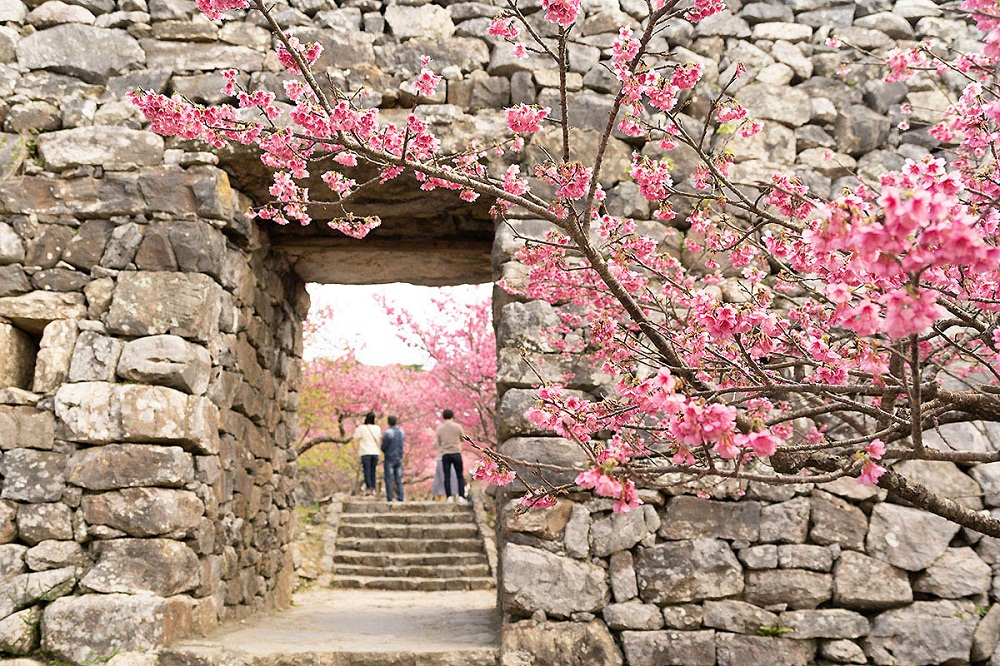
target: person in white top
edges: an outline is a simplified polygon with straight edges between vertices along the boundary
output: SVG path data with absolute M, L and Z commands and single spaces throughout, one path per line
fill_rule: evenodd
M 379 456 L 381 437 L 381 428 L 375 424 L 375 412 L 368 412 L 365 417 L 365 423 L 357 428 L 353 434 L 352 441 L 356 442 L 363 470 L 365 489 L 364 496 L 375 496 L 376 471 Z

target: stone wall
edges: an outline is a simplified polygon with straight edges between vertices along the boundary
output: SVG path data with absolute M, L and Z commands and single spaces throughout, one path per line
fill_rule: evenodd
M 300 277 L 322 273 L 324 258 L 301 249 L 326 239 L 319 224 L 285 251 L 281 234 L 247 223 L 240 212 L 267 184 L 250 157 L 153 136 L 122 95 L 138 86 L 206 102 L 222 101 L 220 68 L 239 67 L 247 80 L 283 95 L 276 59 L 258 19 L 219 25 L 195 13 L 191 0 L 0 0 L 0 556 L 0 654 L 20 654 L 39 646 L 62 659 L 82 664 L 133 647 L 146 647 L 286 599 L 291 586 L 289 497 L 294 478 L 288 447 L 295 433 L 296 384 L 306 300 Z M 790 663 L 962 663 L 989 660 L 1000 631 L 992 569 L 1000 564 L 996 544 L 846 484 L 823 488 L 680 488 L 671 496 L 647 492 L 644 511 L 616 518 L 605 503 L 577 495 L 527 520 L 502 513 L 500 572 L 505 613 L 504 658 L 508 664 L 776 663 L 776 654 Z M 728 81 L 740 60 L 749 71 L 732 89 L 765 128 L 751 140 L 722 134 L 710 140 L 733 151 L 736 180 L 768 179 L 773 170 L 794 170 L 821 196 L 911 158 L 943 153 L 925 127 L 962 82 L 882 84 L 878 68 L 823 46 L 830 34 L 875 53 L 931 35 L 958 49 L 976 49 L 973 31 L 930 0 L 798 0 L 749 3 L 731 0 L 731 11 L 694 27 L 681 23 L 657 36 L 652 47 L 705 65 L 708 82 Z M 426 53 L 447 81 L 424 112 L 449 149 L 498 133 L 502 106 L 522 102 L 556 106 L 558 75 L 542 58 L 513 59 L 508 48 L 483 34 L 501 2 L 290 0 L 277 14 L 298 38 L 325 43 L 324 73 L 341 84 L 373 90 L 365 102 L 399 118 L 413 101 L 409 83 Z M 567 442 L 534 431 L 523 416 L 534 380 L 518 349 L 547 361 L 538 368 L 553 379 L 572 369 L 574 390 L 600 396 L 608 380 L 582 362 L 566 362 L 544 334 L 558 309 L 496 292 L 501 398 L 500 438 L 505 452 L 544 462 L 581 462 Z M 600 58 L 621 24 L 642 17 L 646 4 L 635 0 L 587 0 L 568 81 L 578 157 L 592 153 L 613 84 Z M 410 241 L 436 251 L 483 232 L 483 208 L 395 190 L 363 205 L 408 224 L 380 229 L 373 240 L 394 251 Z M 615 210 L 645 221 L 651 212 L 624 175 L 632 150 L 660 158 L 658 147 L 617 135 L 610 143 L 603 181 Z M 988 464 L 967 471 L 941 463 L 910 470 L 947 493 L 991 507 L 1000 500 L 1000 473 Z M 545 225 L 522 219 L 497 230 L 492 271 L 514 286 L 524 282 L 514 231 L 541 238 Z M 951 445 L 991 450 L 997 441 L 986 428 L 951 431 Z M 641 222 L 688 262 L 682 234 Z M 559 138 L 552 128 L 533 138 L 526 152 L 532 160 Z M 674 181 L 691 178 L 693 157 L 678 149 Z M 462 256 L 470 275 L 482 249 L 472 242 Z M 898 130 L 900 102 L 911 104 L 910 130 Z M 734 279 L 719 286 L 728 299 L 739 299 Z M 693 116 L 705 109 L 704 97 L 689 99 Z M 352 257 L 350 266 L 382 266 Z
M 0 374 L 0 584 L 0 653 L 24 654 L 40 647 L 52 656 L 75 663 L 90 662 L 123 650 L 149 648 L 231 617 L 288 602 L 291 590 L 290 543 L 294 465 L 289 446 L 296 435 L 297 382 L 302 348 L 301 322 L 309 306 L 303 285 L 269 249 L 267 238 L 234 215 L 238 202 L 225 173 L 212 166 L 128 166 L 129 145 L 104 157 L 104 178 L 23 178 L 19 195 L 5 197 L 0 235 L 5 239 L 0 277 L 0 357 L 19 366 Z M 163 158 L 162 142 L 150 135 L 149 162 Z M 107 190 L 110 181 L 114 190 L 97 199 L 78 193 Z M 112 171 L 112 158 L 121 158 L 121 171 Z M 89 129 L 68 130 L 79 140 Z M 71 194 L 56 198 L 57 187 Z

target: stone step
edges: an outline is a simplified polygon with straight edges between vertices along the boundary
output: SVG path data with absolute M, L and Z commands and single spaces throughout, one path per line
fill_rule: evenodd
M 360 500 L 344 502 L 342 514 L 403 513 L 450 514 L 472 514 L 472 505 L 441 502 L 390 502 L 375 500 Z
M 436 565 L 389 566 L 379 566 L 344 564 L 335 564 L 334 573 L 335 577 L 349 576 L 395 578 L 481 578 L 490 576 L 490 570 L 488 564 L 440 566 Z
M 388 525 L 372 523 L 363 524 L 343 524 L 339 527 L 338 538 L 355 538 L 420 539 L 424 540 L 435 539 L 469 539 L 478 537 L 478 530 L 474 523 L 464 523 L 448 525 Z
M 347 589 L 387 590 L 408 591 L 455 591 L 492 589 L 495 585 L 493 577 L 441 578 L 368 577 L 364 576 L 343 576 L 335 575 L 331 585 L 336 588 Z
M 242 666 L 459 666 L 497 666 L 499 662 L 499 651 L 495 648 L 416 652 L 383 651 L 301 652 L 270 654 L 257 654 L 219 649 L 178 647 L 163 649 L 159 656 L 159 666 L 231 666 L 236 663 Z
M 376 567 L 437 566 L 445 567 L 470 566 L 488 564 L 485 554 L 481 552 L 477 553 L 444 553 L 422 554 L 395 553 L 387 552 L 380 553 L 339 550 L 333 555 L 333 560 L 336 565 L 354 565 Z
M 337 549 L 381 553 L 479 553 L 483 551 L 482 539 L 435 539 L 429 540 L 389 538 L 363 538 L 338 536 Z
M 382 524 L 397 524 L 401 525 L 412 524 L 430 525 L 435 524 L 452 524 L 468 522 L 474 522 L 472 513 L 425 513 L 413 512 L 399 513 L 386 512 L 382 513 L 361 513 L 341 514 L 340 525 L 377 523 Z

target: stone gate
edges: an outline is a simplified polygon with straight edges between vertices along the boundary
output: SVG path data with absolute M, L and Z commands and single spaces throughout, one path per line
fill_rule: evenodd
M 288 603 L 297 393 L 307 281 L 361 283 L 403 280 L 436 285 L 502 278 L 517 287 L 525 273 L 513 254 L 525 237 L 543 237 L 545 225 L 525 218 L 495 229 L 484 208 L 401 184 L 358 203 L 358 213 L 378 212 L 387 221 L 368 241 L 348 241 L 324 230 L 258 227 L 241 214 L 265 190 L 266 178 L 252 156 L 159 137 L 147 131 L 123 94 L 139 86 L 207 103 L 222 101 L 220 69 L 239 66 L 246 80 L 283 95 L 268 35 L 255 19 L 218 25 L 195 13 L 191 0 L 0 0 L 0 561 L 0 654 L 44 653 L 74 663 L 93 663 L 119 651 L 152 648 L 219 622 Z M 999 544 L 846 482 L 782 488 L 719 486 L 644 494 L 644 510 L 613 516 L 608 502 L 580 494 L 524 519 L 502 510 L 500 590 L 505 618 L 503 657 L 507 664 L 967 663 L 991 661 L 1000 633 Z M 709 82 L 727 81 L 740 60 L 749 70 L 733 90 L 765 128 L 756 138 L 729 140 L 736 180 L 766 180 L 774 170 L 794 170 L 820 195 L 941 149 L 925 129 L 959 86 L 881 84 L 876 68 L 857 66 L 842 75 L 844 56 L 823 46 L 830 34 L 875 53 L 930 35 L 964 51 L 977 49 L 974 31 L 929 0 L 799 0 L 749 3 L 731 0 L 731 11 L 692 27 L 681 23 L 657 37 L 656 48 L 705 65 Z M 366 100 L 392 118 L 407 113 L 420 56 L 430 54 L 447 85 L 424 111 L 450 148 L 500 131 L 502 107 L 519 102 L 556 106 L 558 75 L 542 58 L 513 59 L 507 47 L 483 36 L 498 4 L 488 1 L 291 0 L 277 12 L 292 34 L 327 46 L 321 66 L 338 83 L 374 91 Z M 519 353 L 523 347 L 551 379 L 574 371 L 570 389 L 599 395 L 608 380 L 580 361 L 565 361 L 543 332 L 557 321 L 556 308 L 495 292 L 499 371 L 499 439 L 504 452 L 528 461 L 579 463 L 568 443 L 538 431 L 523 417 L 535 379 Z M 572 131 L 581 156 L 592 152 L 613 85 L 600 54 L 622 23 L 642 16 L 646 5 L 635 0 L 587 0 L 579 40 L 570 46 Z M 977 508 L 1000 506 L 1000 466 L 908 463 L 913 478 Z M 659 158 L 658 147 L 617 136 L 611 142 L 603 183 L 616 210 L 644 221 L 651 213 L 625 175 L 632 150 Z M 951 428 L 948 445 L 991 451 L 1000 443 L 991 426 Z M 694 160 L 679 151 L 674 181 L 690 179 Z M 661 232 L 664 247 L 685 256 L 682 234 Z M 526 149 L 532 158 L 557 138 L 545 130 Z M 911 130 L 898 130 L 898 103 L 912 105 Z M 721 293 L 739 298 L 732 282 Z

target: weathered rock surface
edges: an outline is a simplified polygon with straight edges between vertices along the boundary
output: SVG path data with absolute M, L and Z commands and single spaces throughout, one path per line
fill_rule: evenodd
M 659 529 L 659 534 L 668 539 L 712 538 L 756 541 L 759 535 L 761 515 L 761 505 L 756 502 L 744 502 L 734 503 L 709 500 L 687 495 L 681 495 L 668 501 L 666 516 Z
M 125 593 L 148 592 L 164 598 L 195 589 L 199 583 L 200 568 L 197 555 L 183 543 L 168 539 L 121 539 L 98 544 L 95 550 L 97 564 L 80 580 L 80 585 L 87 590 L 100 593 Z
M 182 487 L 194 480 L 194 464 L 192 456 L 179 447 L 136 444 L 120 444 L 85 449 L 74 453 L 68 464 L 67 479 L 71 484 L 92 490 L 108 490 L 132 487 L 154 486 L 171 487 Z
M 812 663 L 816 645 L 810 640 L 794 640 L 786 638 L 753 636 L 733 634 L 718 634 L 716 642 L 718 666 L 744 666 L 748 664 L 768 664 L 772 666 L 806 666 Z
M 3 479 L 2 490 L 0 498 L 35 503 L 59 501 L 65 487 L 65 467 L 67 458 L 65 454 L 31 449 L 16 449 L 6 453 L 0 461 L 0 475 Z
M 107 321 L 109 332 L 130 336 L 147 336 L 167 333 L 200 341 L 210 341 L 218 332 L 218 323 L 221 306 L 221 290 L 217 283 L 206 275 L 163 272 L 128 272 L 119 277 Z
M 705 601 L 702 621 L 705 626 L 728 632 L 748 634 L 757 634 L 761 627 L 773 627 L 778 625 L 778 615 L 753 604 L 736 600 L 727 600 L 713 601 Z
M 124 345 L 117 369 L 117 374 L 124 379 L 146 384 L 158 384 L 171 387 L 195 395 L 204 394 L 210 380 L 211 356 L 205 348 L 173 335 L 157 335 L 138 339 Z
M 834 589 L 833 600 L 836 605 L 862 610 L 886 608 L 908 603 L 914 600 L 908 577 L 905 572 L 881 561 L 855 552 L 844 551 L 834 568 Z M 879 581 L 879 585 L 872 585 L 872 581 Z
M 20 611 L 0 620 L 0 653 L 6 653 L 12 655 L 27 655 L 38 647 L 38 626 L 41 615 L 41 608 L 37 606 Z
M 973 602 L 943 600 L 939 601 L 918 601 L 907 607 L 887 611 L 875 617 L 871 623 L 871 632 L 866 644 L 866 651 L 873 663 L 878 664 L 907 663 L 917 665 L 968 662 L 974 633 L 978 619 Z
M 604 557 L 613 553 L 631 548 L 644 539 L 651 532 L 642 511 L 632 511 L 625 514 L 613 513 L 606 517 L 592 522 L 590 528 L 591 552 L 598 557 Z
M 163 138 L 151 132 L 118 127 L 91 126 L 44 133 L 38 139 L 39 154 L 44 161 L 46 168 L 56 171 L 87 165 L 100 165 L 109 170 L 120 170 L 133 169 L 139 166 L 153 166 L 162 162 Z
M 868 522 L 863 512 L 857 507 L 828 493 L 815 491 L 811 500 L 811 521 L 810 538 L 818 544 L 837 544 L 844 548 L 855 550 L 863 550 L 865 536 L 868 530 Z
M 959 531 L 959 526 L 941 517 L 913 508 L 890 504 L 877 504 L 872 511 L 870 528 L 866 540 L 866 550 L 868 554 L 907 571 L 919 571 L 928 567 L 945 552 L 952 538 Z
M 601 621 L 562 623 L 552 623 L 529 621 L 521 621 L 504 626 L 501 634 L 502 650 L 514 662 L 526 666 L 547 666 L 551 664 L 564 664 L 568 666 L 588 666 L 595 664 L 619 666 L 623 663 L 621 652 L 605 625 Z
M 529 614 L 539 609 L 554 617 L 566 617 L 575 612 L 593 612 L 601 610 L 609 601 L 609 592 L 604 569 L 591 564 L 560 556 L 527 546 L 508 544 L 504 550 L 503 559 L 503 606 L 509 612 L 520 612 Z
M 726 542 L 712 539 L 699 539 L 673 542 L 639 550 L 634 558 L 640 596 L 647 603 L 671 604 L 704 599 L 714 599 L 738 594 L 743 591 L 744 584 L 742 568 Z
M 716 662 L 715 631 L 693 631 L 689 632 L 665 631 L 626 631 L 621 634 L 622 645 L 628 665 L 657 666 L 663 664 L 683 664 L 693 666 L 713 666 Z
M 913 584 L 913 591 L 930 594 L 938 597 L 950 599 L 983 594 L 989 590 L 991 579 L 991 567 L 979 557 L 972 548 L 963 547 L 961 548 L 948 548 Z
M 862 637 L 869 633 L 869 623 L 867 618 L 859 613 L 842 609 L 824 609 L 822 610 L 800 610 L 784 612 L 780 617 L 780 626 L 792 629 L 794 633 L 787 635 L 797 639 L 820 638 L 829 639 L 848 638 L 852 639 Z
M 811 609 L 831 598 L 833 581 L 830 575 L 810 571 L 792 569 L 749 571 L 746 574 L 746 587 L 744 591 L 744 599 L 761 606 L 768 606 L 776 604 L 784 604 L 793 609 Z
M 85 496 L 82 501 L 83 515 L 87 522 L 94 525 L 104 525 L 123 532 L 131 536 L 143 537 L 176 534 L 187 535 L 197 528 L 205 509 L 202 501 L 191 491 L 159 488 L 127 488 L 101 494 Z
M 610 604 L 605 607 L 602 614 L 605 621 L 610 628 L 616 630 L 654 630 L 661 629 L 664 625 L 663 615 L 660 607 L 653 604 L 644 604 L 637 600 L 624 603 Z
M 178 597 L 166 599 L 149 595 L 107 594 L 60 598 L 45 608 L 41 626 L 41 647 L 57 658 L 79 664 L 106 660 L 120 652 L 152 649 L 171 641 L 190 630 L 191 601 Z
M 83 382 L 65 385 L 56 393 L 55 404 L 56 415 L 61 419 L 66 439 L 83 443 L 100 444 L 123 441 L 128 442 L 152 442 L 173 443 L 202 453 L 218 453 L 218 409 L 206 398 L 193 396 L 165 387 L 134 385 L 120 385 L 97 382 Z
M 145 62 L 145 55 L 138 42 L 122 30 L 110 30 L 74 23 L 61 25 L 33 33 L 20 41 L 17 47 L 18 62 L 24 69 L 45 69 L 77 77 L 90 83 L 100 83 L 134 65 Z M 94 44 L 101 44 L 100 50 L 92 48 Z

